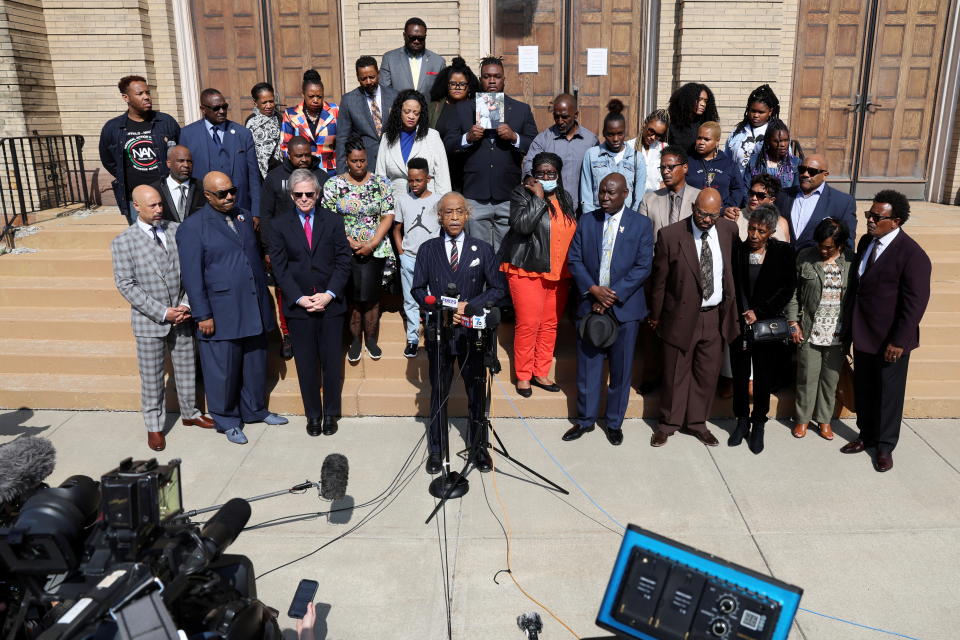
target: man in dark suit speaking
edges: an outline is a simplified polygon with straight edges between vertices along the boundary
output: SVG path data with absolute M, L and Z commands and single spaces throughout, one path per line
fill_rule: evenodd
M 577 340 L 577 423 L 563 435 L 564 440 L 573 440 L 594 429 L 599 411 L 604 359 L 609 359 L 610 381 L 607 395 L 605 432 L 610 443 L 618 446 L 622 441 L 622 425 L 627 407 L 631 382 L 633 358 L 639 323 L 648 316 L 643 285 L 651 271 L 654 245 L 653 226 L 649 219 L 624 205 L 629 192 L 625 177 L 619 173 L 612 173 L 601 181 L 598 193 L 599 210 L 584 214 L 581 218 L 569 250 L 568 258 L 570 270 L 580 296 L 577 311 L 578 320 L 594 313 L 611 313 L 619 323 L 616 341 L 606 349 L 596 347 L 580 335 Z
M 445 195 L 437 205 L 437 212 L 442 231 L 440 236 L 424 242 L 418 251 L 411 292 L 422 309 L 427 308 L 426 295 L 438 298 L 446 293 L 450 284 L 456 285 L 459 296 L 458 306 L 453 315 L 449 341 L 438 348 L 434 341 L 427 341 L 431 389 L 430 420 L 428 428 L 429 455 L 425 468 L 429 474 L 439 473 L 442 464 L 441 429 L 448 429 L 447 402 L 452 375 L 455 369 L 461 372 L 468 398 L 470 421 L 468 444 L 472 445 L 485 439 L 483 413 L 483 398 L 478 392 L 477 380 L 483 376 L 483 362 L 475 355 L 471 358 L 467 329 L 461 327 L 461 320 L 468 304 L 474 309 L 488 308 L 497 304 L 505 290 L 497 259 L 490 245 L 466 233 L 465 228 L 470 216 L 469 207 L 461 194 L 452 192 Z M 490 471 L 491 459 L 484 447 L 474 448 L 474 463 L 480 471 Z M 442 380 L 437 365 L 438 357 L 445 359 Z
M 226 174 L 215 171 L 207 174 L 202 183 L 208 204 L 182 223 L 177 231 L 176 240 L 181 266 L 181 276 L 199 331 L 199 351 L 209 411 L 219 430 L 233 443 L 244 444 L 248 441 L 242 432 L 244 423 L 265 422 L 272 425 L 287 424 L 287 419 L 269 412 L 265 406 L 267 367 L 266 363 L 267 333 L 276 327 L 258 245 L 249 211 L 236 207 L 237 189 Z
M 875 469 L 881 473 L 893 467 L 892 452 L 899 438 L 910 352 L 919 346 L 919 326 L 930 297 L 931 261 L 922 248 L 900 228 L 909 219 L 910 207 L 905 195 L 892 190 L 883 190 L 876 194 L 867 213 L 867 234 L 860 239 L 853 268 L 853 286 L 854 299 L 851 326 L 854 360 L 854 378 L 859 438 L 841 448 L 842 453 L 858 453 L 869 447 L 877 447 Z

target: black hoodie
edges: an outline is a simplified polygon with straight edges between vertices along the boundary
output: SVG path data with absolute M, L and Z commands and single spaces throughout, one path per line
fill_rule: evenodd
M 268 172 L 263 182 L 260 203 L 260 217 L 262 222 L 271 219 L 277 212 L 287 208 L 291 209 L 295 206 L 287 192 L 287 180 L 294 170 L 289 158 L 285 158 L 281 164 Z M 318 204 L 322 197 L 322 189 L 329 176 L 325 169 L 320 167 L 318 159 L 313 156 L 310 168 L 319 183 Z

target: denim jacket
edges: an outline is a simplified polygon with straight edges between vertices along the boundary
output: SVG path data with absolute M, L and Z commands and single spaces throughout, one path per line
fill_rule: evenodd
M 585 155 L 581 170 L 580 187 L 581 213 L 587 213 L 599 209 L 598 196 L 599 185 L 603 178 L 615 172 L 624 175 L 630 192 L 624 205 L 638 212 L 646 189 L 646 165 L 642 155 L 638 154 L 633 146 L 629 144 L 625 145 L 623 156 L 619 163 L 615 162 L 615 155 L 604 143 L 590 148 Z

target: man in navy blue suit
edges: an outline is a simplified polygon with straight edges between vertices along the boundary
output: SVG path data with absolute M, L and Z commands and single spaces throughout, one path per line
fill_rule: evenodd
M 428 428 L 429 455 L 425 468 L 429 474 L 437 474 L 442 467 L 441 430 L 448 428 L 446 401 L 454 369 L 461 372 L 468 398 L 470 421 L 468 444 L 473 445 L 486 441 L 486 425 L 483 418 L 483 399 L 478 390 L 484 373 L 483 362 L 476 354 L 470 354 L 468 330 L 459 325 L 468 304 L 474 309 L 489 308 L 497 304 L 503 295 L 505 288 L 494 251 L 488 243 L 466 234 L 465 228 L 470 216 L 469 208 L 461 193 L 449 192 L 436 205 L 442 234 L 424 242 L 418 250 L 411 292 L 422 309 L 427 307 L 425 297 L 431 295 L 440 298 L 448 289 L 449 284 L 456 285 L 460 301 L 452 317 L 453 328 L 449 333 L 449 340 L 438 348 L 434 341 L 427 341 L 431 389 L 430 422 Z M 474 447 L 473 462 L 482 473 L 491 470 L 491 459 L 485 447 Z M 438 369 L 438 357 L 445 359 L 442 380 Z
M 236 207 L 254 213 L 253 224 L 259 226 L 261 180 L 252 133 L 243 126 L 228 119 L 228 104 L 219 90 L 208 88 L 201 91 L 200 100 L 203 118 L 184 127 L 181 132 L 180 143 L 190 149 L 193 159 L 193 177 L 202 180 L 211 171 L 220 171 L 228 176 L 237 190 Z
M 776 199 L 776 205 L 781 215 L 789 222 L 791 242 L 796 252 L 816 244 L 813 237 L 814 230 L 823 219 L 828 217 L 843 223 L 849 231 L 848 246 L 853 249 L 857 223 L 854 198 L 850 195 L 833 188 L 826 184 L 829 168 L 825 157 L 819 154 L 810 154 L 798 168 L 799 185 L 783 190 Z
M 562 436 L 565 441 L 574 440 L 593 430 L 598 418 L 604 359 L 609 359 L 610 381 L 607 393 L 605 433 L 609 442 L 616 446 L 622 443 L 622 426 L 628 402 L 634 353 L 639 324 L 648 314 L 643 285 L 651 272 L 654 242 L 652 223 L 650 219 L 623 205 L 629 192 L 624 175 L 613 172 L 601 181 L 598 194 L 599 210 L 583 215 L 580 220 L 568 253 L 569 268 L 580 296 L 577 311 L 578 320 L 592 313 L 611 313 L 619 324 L 616 340 L 609 348 L 597 348 L 579 335 L 577 341 L 577 422 Z
M 244 444 L 248 441 L 242 432 L 244 423 L 265 422 L 272 425 L 287 424 L 287 419 L 269 412 L 265 407 L 267 367 L 266 363 L 267 333 L 276 327 L 258 245 L 249 211 L 236 206 L 237 190 L 227 175 L 215 171 L 207 174 L 203 182 L 204 193 L 208 203 L 180 225 L 176 237 L 181 266 L 181 280 L 188 295 L 199 332 L 199 351 L 209 411 L 219 430 L 233 443 Z

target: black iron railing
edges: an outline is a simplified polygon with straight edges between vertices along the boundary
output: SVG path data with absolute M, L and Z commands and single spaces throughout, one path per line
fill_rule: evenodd
M 90 198 L 82 152 L 85 137 L 78 135 L 35 135 L 24 137 L 0 138 L 0 210 L 3 216 L 3 227 L 0 236 L 12 249 L 14 227 L 28 223 L 28 215 L 40 211 L 81 203 L 89 206 Z

